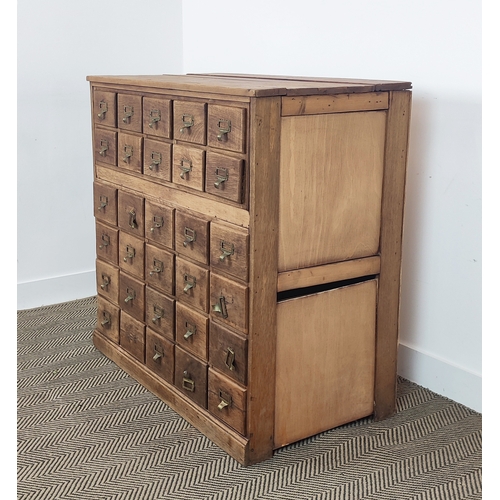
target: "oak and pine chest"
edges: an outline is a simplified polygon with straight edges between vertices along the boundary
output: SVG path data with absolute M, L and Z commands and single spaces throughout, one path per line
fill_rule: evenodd
M 207 74 L 142 76 L 90 76 L 92 114 L 98 317 L 93 339 L 96 347 L 241 463 L 247 465 L 268 459 L 277 448 L 368 415 L 381 419 L 395 412 L 396 372 L 404 192 L 411 97 L 410 82 L 248 75 Z

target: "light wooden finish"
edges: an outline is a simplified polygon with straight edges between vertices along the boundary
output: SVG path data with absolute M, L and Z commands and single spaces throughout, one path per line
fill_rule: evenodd
M 175 283 L 177 299 L 193 307 L 199 311 L 209 313 L 209 271 L 203 267 L 177 256 L 176 263 L 176 276 Z
M 208 317 L 183 304 L 179 301 L 176 302 L 176 342 L 184 349 L 195 355 L 201 359 L 207 361 L 208 357 L 208 325 L 209 321 Z
M 144 241 L 134 235 L 129 234 L 124 231 L 120 231 L 119 238 L 119 265 L 120 269 L 141 279 L 144 279 L 145 253 Z
M 172 103 L 170 99 L 159 97 L 143 97 L 143 129 L 146 134 L 162 138 L 171 138 L 171 131 Z
M 174 337 L 175 311 L 175 301 L 170 297 L 148 286 L 147 285 L 145 295 L 146 299 L 145 308 L 145 321 L 147 326 L 166 339 L 173 341 Z
M 244 160 L 238 158 L 234 158 L 224 155 L 212 152 L 207 152 L 206 163 L 205 192 L 239 203 L 243 201 Z
M 146 327 L 146 341 L 145 354 L 146 366 L 170 384 L 174 384 L 174 344 L 156 333 L 150 329 Z
M 143 323 L 135 318 L 127 314 L 123 311 L 121 311 L 120 324 L 120 346 L 140 362 L 144 364 L 145 358 L 145 327 Z
M 114 265 L 118 265 L 118 231 L 116 228 L 100 223 L 96 219 L 96 254 L 98 258 L 108 261 Z
M 144 321 L 145 301 L 145 286 L 143 282 L 127 274 L 120 272 L 119 287 L 119 298 L 118 303 L 122 310 L 122 313 L 124 311 L 129 315 L 140 321 Z
M 142 132 L 142 123 L 143 119 L 142 114 L 142 98 L 139 96 L 127 93 L 118 93 L 117 98 L 117 127 L 123 130 L 137 132 Z
M 96 329 L 103 335 L 109 339 L 109 340 L 118 344 L 119 342 L 120 320 L 119 322 L 120 312 L 119 308 L 99 295 L 97 296 L 97 318 Z
M 162 142 L 157 140 L 145 139 L 144 142 L 144 149 L 143 172 L 145 175 L 149 175 L 154 178 L 169 182 L 172 180 L 171 155 L 172 144 Z
M 151 244 L 146 244 L 145 259 L 145 280 L 148 285 L 163 291 L 169 294 L 174 294 L 174 253 Z
M 208 108 L 208 145 L 215 148 L 244 153 L 246 146 L 246 109 L 242 108 L 233 107 L 211 104 Z
M 119 272 L 118 268 L 97 258 L 96 263 L 96 277 L 97 291 L 99 295 L 116 304 L 119 302 Z
M 195 189 L 202 192 L 204 187 L 205 163 L 205 151 L 189 146 L 174 145 L 173 151 L 172 170 L 172 180 L 174 183 Z

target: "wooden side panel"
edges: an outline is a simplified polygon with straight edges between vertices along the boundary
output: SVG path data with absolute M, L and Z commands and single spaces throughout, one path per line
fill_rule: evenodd
M 382 219 L 380 242 L 381 266 L 377 317 L 377 333 L 375 397 L 375 417 L 380 420 L 395 413 L 397 374 L 397 360 L 399 317 L 402 239 L 404 198 L 411 104 L 411 91 L 391 92 L 387 126 L 387 140 L 385 154 L 385 167 L 383 184 Z
M 371 414 L 373 409 L 374 361 L 377 281 L 371 280 L 362 283 L 278 303 L 278 327 L 276 357 L 276 391 L 275 444 L 276 448 Z
M 280 183 L 279 229 L 280 233 L 279 250 L 279 272 L 374 255 L 378 252 L 379 240 L 386 115 L 385 111 L 364 112 L 285 117 L 282 121 Z

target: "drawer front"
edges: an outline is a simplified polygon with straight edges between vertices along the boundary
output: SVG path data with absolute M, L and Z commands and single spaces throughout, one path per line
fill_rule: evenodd
M 174 116 L 173 123 L 174 139 L 182 141 L 204 145 L 206 144 L 206 104 L 204 103 L 176 100 L 174 103 Z
M 145 293 L 145 285 L 136 279 L 124 273 L 120 273 L 119 296 L 119 304 L 123 311 L 125 311 L 131 316 L 140 321 L 144 321 Z
M 174 254 L 166 250 L 150 244 L 146 244 L 146 260 L 145 267 L 146 283 L 151 286 L 165 293 L 172 295 L 175 293 L 174 286 Z
M 118 249 L 119 245 L 118 240 L 118 229 L 96 222 L 96 254 L 98 258 L 111 262 L 113 264 L 118 265 Z
M 170 207 L 162 206 L 147 200 L 145 202 L 145 231 L 147 234 L 149 239 L 155 243 L 169 248 L 173 248 L 174 222 L 174 209 Z
M 101 184 L 97 182 L 94 182 L 94 214 L 95 218 L 116 226 L 117 222 L 117 189 L 112 187 Z
M 209 246 L 209 222 L 200 218 L 186 213 L 176 209 L 175 220 L 175 248 L 178 253 L 204 264 L 208 264 Z
M 191 188 L 199 191 L 203 191 L 204 187 L 205 159 L 205 151 L 191 147 L 176 144 L 173 147 L 173 157 L 172 180 L 173 183 Z
M 240 159 L 232 158 L 218 153 L 208 152 L 206 162 L 205 187 L 205 191 L 225 199 L 239 203 L 243 203 L 244 169 L 244 161 Z
M 225 375 L 246 386 L 247 380 L 247 369 L 248 341 L 223 327 L 212 322 L 210 325 L 209 348 L 209 356 L 210 364 Z
M 118 344 L 119 342 L 120 311 L 118 307 L 100 296 L 97 296 L 97 322 L 96 326 L 97 330 L 111 341 Z
M 118 192 L 118 225 L 121 229 L 137 236 L 144 237 L 144 198 L 120 191 Z
M 167 138 L 171 138 L 171 116 L 172 100 L 160 97 L 143 97 L 143 130 L 144 134 Z
M 117 138 L 118 136 L 117 132 L 96 127 L 94 134 L 94 157 L 97 162 L 105 163 L 111 165 L 117 166 Z
M 118 94 L 117 99 L 117 120 L 118 128 L 125 130 L 141 133 L 142 131 L 142 96 L 127 94 Z
M 240 285 L 212 272 L 210 282 L 210 294 L 211 316 L 216 319 L 241 331 L 246 333 L 248 329 L 247 307 L 248 299 L 248 287 Z
M 246 426 L 247 390 L 240 387 L 232 381 L 210 369 L 208 371 L 208 411 L 243 435 L 246 433 Z
M 207 365 L 203 363 L 176 345 L 175 350 L 175 378 L 174 382 L 176 387 L 185 395 L 201 407 L 207 408 Z
M 96 259 L 96 277 L 97 291 L 99 295 L 118 305 L 119 297 L 119 269 L 99 259 Z
M 178 344 L 191 353 L 206 361 L 208 360 L 208 317 L 205 316 L 178 302 L 176 304 L 176 340 Z
M 122 311 L 120 319 L 120 346 L 135 358 L 143 364 L 145 361 L 145 325 L 135 319 Z
M 174 344 L 168 340 L 160 336 L 150 329 L 146 327 L 146 343 L 145 358 L 146 366 L 170 384 L 173 384 L 174 378 Z
M 209 271 L 197 265 L 187 261 L 177 256 L 176 263 L 176 297 L 181 301 L 203 312 L 208 312 L 209 275 Z
M 175 301 L 171 298 L 147 286 L 146 289 L 146 304 L 145 319 L 147 326 L 163 337 L 174 341 Z
M 135 236 L 122 231 L 121 230 L 119 237 L 119 265 L 122 270 L 135 276 L 142 279 L 144 278 L 145 253 L 143 240 Z
M 225 272 L 242 280 L 247 282 L 248 276 L 249 238 L 248 231 L 228 224 L 212 222 L 210 228 L 210 264 L 214 270 Z
M 246 146 L 246 109 L 213 104 L 208 106 L 208 145 L 215 148 L 220 148 L 237 152 L 244 153 Z
M 103 125 L 111 127 L 116 127 L 116 93 L 108 91 L 95 90 L 93 97 L 93 120 L 95 124 Z
M 143 138 L 139 136 L 124 133 L 120 132 L 118 135 L 118 161 L 117 165 L 121 168 L 138 173 L 142 173 L 143 169 L 142 165 L 143 157 Z
M 144 139 L 144 155 L 143 170 L 144 174 L 158 180 L 167 182 L 171 182 L 171 153 L 172 145 L 167 143 L 162 142 L 149 139 Z

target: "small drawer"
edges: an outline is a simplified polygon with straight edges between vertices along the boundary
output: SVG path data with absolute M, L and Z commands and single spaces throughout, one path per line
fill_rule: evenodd
M 185 186 L 199 191 L 203 191 L 204 187 L 205 159 L 205 151 L 191 147 L 176 144 L 173 147 L 173 157 L 172 182 L 176 184 Z
M 97 296 L 97 320 L 96 329 L 111 341 L 117 344 L 119 343 L 119 338 L 120 312 L 118 307 L 100 296 Z
M 213 322 L 210 325 L 209 350 L 209 358 L 210 364 L 225 375 L 246 386 L 247 380 L 247 364 L 248 340 L 235 334 L 227 329 Z
M 96 127 L 94 133 L 94 158 L 96 162 L 106 163 L 107 164 L 117 166 L 117 140 L 118 134 L 114 131 Z
M 120 346 L 140 362 L 145 363 L 145 325 L 135 319 L 122 311 L 120 319 Z
M 144 165 L 143 170 L 144 174 L 158 180 L 167 182 L 171 182 L 171 153 L 172 145 L 167 143 L 149 139 L 144 139 Z
M 93 96 L 93 119 L 94 123 L 111 127 L 116 127 L 116 93 L 111 91 L 95 90 Z
M 94 214 L 95 218 L 110 224 L 116 226 L 117 222 L 117 189 L 113 187 L 101 184 L 98 182 L 94 182 Z
M 142 133 L 142 96 L 129 94 L 118 94 L 117 99 L 117 124 L 120 129 Z
M 139 136 L 124 133 L 120 132 L 118 135 L 118 158 L 117 165 L 121 168 L 138 173 L 142 173 L 143 147 L 143 138 Z
M 176 297 L 181 301 L 203 312 L 208 312 L 209 273 L 207 269 L 202 268 L 179 257 L 176 258 Z
M 246 109 L 242 108 L 211 104 L 208 108 L 208 145 L 215 148 L 220 148 L 237 152 L 244 153 L 246 145 Z
M 160 97 L 143 97 L 143 130 L 144 134 L 167 138 L 171 138 L 171 116 L 172 100 Z
M 173 125 L 174 139 L 182 141 L 204 145 L 206 144 L 206 104 L 204 103 L 176 100 L 174 103 L 174 114 Z
M 101 260 L 97 259 L 96 262 L 96 281 L 98 294 L 112 302 L 118 304 L 119 298 L 119 269 Z
M 121 308 L 136 319 L 140 321 L 144 321 L 145 293 L 145 285 L 136 279 L 124 273 L 120 273 L 119 294 L 119 304 Z
M 221 276 L 212 273 L 210 281 L 210 297 L 211 313 L 212 317 L 246 333 L 248 328 L 247 308 L 248 298 L 248 287 L 243 286 Z
M 210 228 L 210 264 L 214 270 L 222 271 L 242 280 L 247 282 L 248 276 L 249 238 L 248 231 L 239 227 L 219 222 L 212 222 Z
M 146 306 L 145 319 L 147 326 L 154 330 L 163 337 L 174 341 L 175 310 L 175 301 L 171 298 L 147 286 L 146 287 Z
M 146 366 L 170 384 L 173 384 L 174 380 L 174 344 L 171 342 L 160 336 L 150 329 L 146 327 L 146 350 L 145 354 L 146 362 Z
M 218 153 L 208 152 L 206 162 L 205 187 L 205 191 L 225 199 L 238 203 L 242 203 L 244 199 L 244 161 L 241 159 L 232 158 Z
M 96 254 L 98 258 L 111 262 L 113 264 L 118 265 L 118 228 L 112 227 L 96 222 Z
M 174 284 L 174 254 L 169 251 L 150 244 L 146 244 L 146 252 L 145 275 L 147 284 L 165 293 L 172 295 L 175 293 Z
M 208 411 L 244 436 L 246 432 L 246 426 L 247 390 L 238 386 L 237 384 L 209 368 L 208 373 Z
M 186 213 L 176 209 L 175 220 L 175 250 L 180 254 L 202 263 L 208 264 L 209 246 L 209 222 L 198 217 Z
M 174 209 L 171 207 L 163 206 L 147 200 L 145 202 L 145 231 L 149 240 L 155 243 L 169 248 L 173 248 L 174 224 Z
M 174 382 L 176 387 L 185 395 L 201 407 L 207 408 L 207 365 L 203 363 L 176 345 L 175 350 L 175 378 Z
M 120 191 L 118 192 L 118 225 L 121 229 L 137 236 L 144 237 L 144 198 Z
M 142 279 L 144 278 L 145 252 L 143 240 L 137 237 L 122 231 L 121 230 L 119 237 L 119 265 L 122 270 L 135 276 Z
M 178 302 L 176 304 L 176 342 L 186 350 L 194 354 L 198 357 L 206 361 L 208 360 L 208 317 L 205 316 Z

